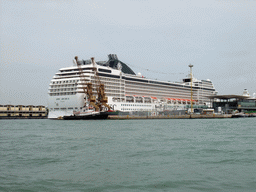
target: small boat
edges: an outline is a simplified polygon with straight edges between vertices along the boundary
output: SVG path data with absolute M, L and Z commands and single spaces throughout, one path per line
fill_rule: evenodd
M 249 117 L 243 113 L 236 113 L 232 115 L 231 118 L 242 118 Z
M 81 111 L 75 111 L 74 110 L 73 115 L 67 116 L 63 116 L 62 120 L 92 120 L 107 119 L 108 117 L 108 112 L 97 111 L 91 110 L 83 110 Z
M 251 117 L 256 117 L 256 113 L 252 113 L 248 116 Z

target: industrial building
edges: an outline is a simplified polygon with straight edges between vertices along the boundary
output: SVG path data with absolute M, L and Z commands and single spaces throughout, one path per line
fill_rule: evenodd
M 40 106 L 42 105 L 36 106 L 30 105 L 26 106 L 22 105 L 0 105 L 0 119 L 40 119 L 47 118 L 47 110 L 45 106 Z

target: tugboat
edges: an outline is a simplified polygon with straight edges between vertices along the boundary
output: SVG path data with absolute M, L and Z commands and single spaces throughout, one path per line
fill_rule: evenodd
M 74 111 L 73 115 L 67 116 L 63 116 L 63 120 L 90 120 L 107 119 L 108 117 L 108 112 L 97 111 L 91 110 L 85 110 L 81 112 L 79 111 L 76 112 Z

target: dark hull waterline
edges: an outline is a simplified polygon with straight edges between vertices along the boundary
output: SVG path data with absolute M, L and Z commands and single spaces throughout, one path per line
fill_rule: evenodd
M 63 120 L 95 120 L 106 119 L 108 118 L 108 114 L 105 112 L 101 112 L 97 114 L 85 115 L 75 115 L 67 116 L 63 116 Z

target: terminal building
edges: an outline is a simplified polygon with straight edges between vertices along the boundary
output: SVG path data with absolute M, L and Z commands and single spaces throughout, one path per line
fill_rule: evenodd
M 40 119 L 47 118 L 47 110 L 45 106 L 40 106 L 42 105 L 36 106 L 30 105 L 26 106 L 22 105 L 0 105 L 0 119 Z
M 210 99 L 212 104 L 212 108 L 213 108 L 215 113 L 219 113 L 221 112 L 226 114 L 230 114 L 235 111 L 247 113 L 256 113 L 256 98 L 250 97 L 250 96 L 247 90 L 245 88 L 243 95 L 219 95 L 209 96 Z

